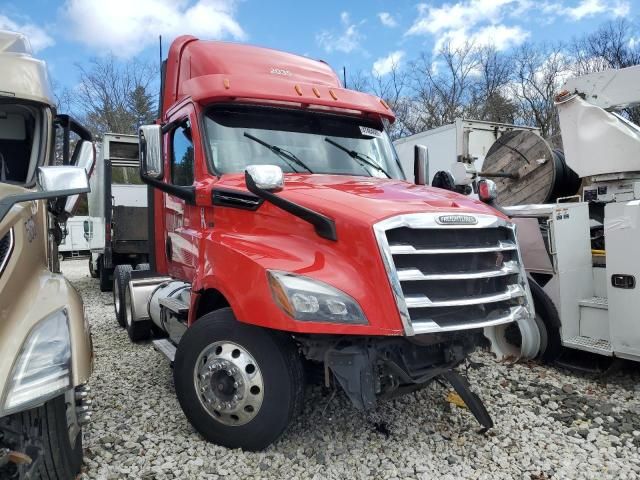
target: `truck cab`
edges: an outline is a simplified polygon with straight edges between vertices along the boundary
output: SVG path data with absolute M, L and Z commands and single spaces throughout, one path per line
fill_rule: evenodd
M 407 182 L 385 127 L 395 117 L 385 102 L 377 97 L 345 89 L 325 62 L 258 47 L 200 40 L 186 35 L 173 41 L 162 73 L 161 116 L 156 124 L 140 128 L 141 177 L 150 188 L 151 270 L 132 272 L 125 286 L 126 326 L 132 341 L 160 335 L 153 343 L 173 362 L 176 393 L 191 424 L 207 439 L 226 446 L 258 451 L 277 439 L 301 407 L 304 383 L 316 377 L 328 387 L 341 388 L 358 410 L 371 411 L 379 400 L 423 387 L 438 377 L 450 381 L 485 428 L 493 425 L 486 409 L 455 369 L 483 340 L 484 330 L 531 323 L 533 314 L 527 282 L 520 261 L 514 227 L 503 214 L 478 201 L 453 193 Z
M 91 337 L 81 297 L 60 272 L 57 247 L 64 235 L 65 223 L 75 210 L 80 195 L 89 191 L 87 175 L 94 161 L 94 151 L 90 133 L 69 116 L 57 114 L 44 62 L 33 57 L 27 38 L 19 33 L 0 31 L 0 150 L 0 354 L 0 479 L 45 478 L 66 480 L 79 474 L 83 456 L 82 426 L 91 416 L 87 385 L 93 364 Z

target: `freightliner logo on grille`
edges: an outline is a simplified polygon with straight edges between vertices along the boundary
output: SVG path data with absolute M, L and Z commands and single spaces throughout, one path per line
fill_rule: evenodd
M 437 224 L 450 225 L 474 225 L 478 223 L 476 217 L 469 215 L 443 215 L 436 218 Z

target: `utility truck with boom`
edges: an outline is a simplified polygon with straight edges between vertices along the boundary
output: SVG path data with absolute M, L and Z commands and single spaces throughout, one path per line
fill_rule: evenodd
M 153 344 L 172 361 L 176 393 L 187 418 L 206 439 L 230 447 L 258 450 L 276 441 L 302 406 L 304 382 L 318 379 L 329 387 L 342 389 L 356 408 L 368 412 L 380 399 L 417 390 L 437 378 L 450 382 L 485 429 L 493 424 L 482 403 L 455 369 L 483 341 L 485 331 L 512 325 L 531 327 L 533 308 L 513 225 L 504 215 L 481 202 L 456 194 L 407 182 L 384 126 L 395 119 L 387 104 L 375 96 L 345 89 L 326 63 L 265 48 L 201 40 L 184 35 L 173 42 L 163 67 L 159 122 L 140 128 L 141 178 L 149 185 L 150 271 L 114 272 L 122 282 L 119 308 L 132 341 L 157 336 Z
M 57 115 L 45 63 L 32 56 L 28 40 L 19 33 L 0 31 L 0 197 L 0 368 L 0 479 L 42 479 L 71 480 L 79 474 L 83 456 L 82 425 L 88 421 L 91 414 L 87 383 L 92 369 L 92 348 L 89 328 L 80 296 L 60 272 L 57 247 L 63 236 L 65 222 L 75 210 L 80 194 L 89 191 L 87 172 L 91 170 L 94 159 L 94 150 L 90 133 L 67 115 Z
M 428 149 L 431 177 L 450 177 L 449 189 L 456 190 L 469 185 L 468 193 L 477 192 L 480 178 L 495 178 L 495 203 L 517 224 L 523 261 L 528 273 L 536 311 L 537 335 L 540 339 L 538 357 L 547 361 L 557 360 L 563 347 L 640 361 L 640 336 L 636 312 L 640 309 L 640 296 L 637 285 L 640 269 L 638 245 L 640 240 L 640 128 L 628 119 L 621 110 L 640 105 L 640 65 L 618 70 L 607 70 L 569 79 L 556 99 L 561 131 L 562 149 L 554 148 L 533 128 L 464 120 L 454 123 L 458 136 L 450 135 L 454 124 L 396 141 L 403 162 L 408 162 L 410 155 L 406 146 L 424 145 Z M 493 131 L 494 138 L 478 135 L 478 131 Z M 521 332 L 523 341 L 527 343 L 527 332 Z M 460 147 L 460 154 L 455 156 L 456 146 Z

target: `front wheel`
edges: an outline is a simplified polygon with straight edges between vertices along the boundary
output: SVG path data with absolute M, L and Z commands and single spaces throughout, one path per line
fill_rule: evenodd
M 66 480 L 74 478 L 80 473 L 83 455 L 82 434 L 76 418 L 75 409 L 74 391 L 70 390 L 68 395 L 62 395 L 37 408 L 0 418 L 0 447 L 28 455 L 33 462 L 17 465 L 10 463 L 0 467 L 0 479 L 21 479 L 26 478 L 46 480 Z
M 128 287 L 128 283 L 133 269 L 131 265 L 124 264 L 122 265 L 117 265 L 114 271 L 113 278 L 113 294 L 115 315 L 118 323 L 121 327 L 126 327 L 125 291 Z
M 205 315 L 186 331 L 178 346 L 174 363 L 174 380 L 177 397 L 186 416 L 195 429 L 207 440 L 229 448 L 240 448 L 251 451 L 262 450 L 275 441 L 285 430 L 302 405 L 304 379 L 302 366 L 299 355 L 292 341 L 284 334 L 244 324 L 237 321 L 229 307 Z

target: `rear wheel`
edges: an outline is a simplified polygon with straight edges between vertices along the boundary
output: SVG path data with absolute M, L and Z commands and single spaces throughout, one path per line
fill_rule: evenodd
M 536 322 L 540 335 L 540 349 L 538 358 L 545 363 L 551 363 L 558 359 L 562 351 L 562 347 L 560 331 L 560 319 L 556 308 L 552 301 L 539 284 L 530 278 L 529 283 L 533 299 L 536 312 Z
M 137 321 L 133 321 L 132 316 L 131 291 L 128 284 L 124 290 L 124 303 L 123 303 L 125 314 L 124 318 L 125 322 L 125 326 L 129 337 L 132 342 L 136 342 L 149 339 L 151 332 L 151 328 L 152 322 L 149 320 Z
M 194 428 L 208 440 L 229 448 L 241 448 L 252 451 L 264 449 L 280 437 L 302 405 L 303 389 L 303 370 L 299 355 L 292 341 L 284 334 L 240 323 L 235 318 L 229 307 L 205 315 L 186 331 L 178 346 L 174 363 L 174 380 L 177 396 L 185 414 Z
M 113 294 L 115 314 L 119 325 L 122 327 L 126 327 L 126 309 L 124 308 L 125 302 L 125 292 L 127 288 L 131 273 L 133 269 L 131 265 L 117 265 L 114 271 L 113 278 Z
M 70 390 L 67 395 L 62 395 L 45 403 L 43 406 L 0 418 L 0 447 L 25 454 L 31 458 L 32 463 L 17 465 L 11 463 L 0 467 L 0 479 L 18 479 L 29 478 L 47 480 L 66 480 L 74 478 L 79 474 L 82 463 L 83 454 L 81 429 L 77 422 L 75 408 L 74 390 Z
M 94 268 L 93 260 L 91 254 L 89 257 L 89 270 L 91 278 L 98 278 L 99 276 L 99 270 L 98 268 Z
M 100 291 L 105 292 L 110 291 L 112 287 L 112 282 L 111 278 L 112 269 L 105 268 L 103 265 L 103 260 L 101 256 L 98 262 L 99 262 L 99 277 Z

